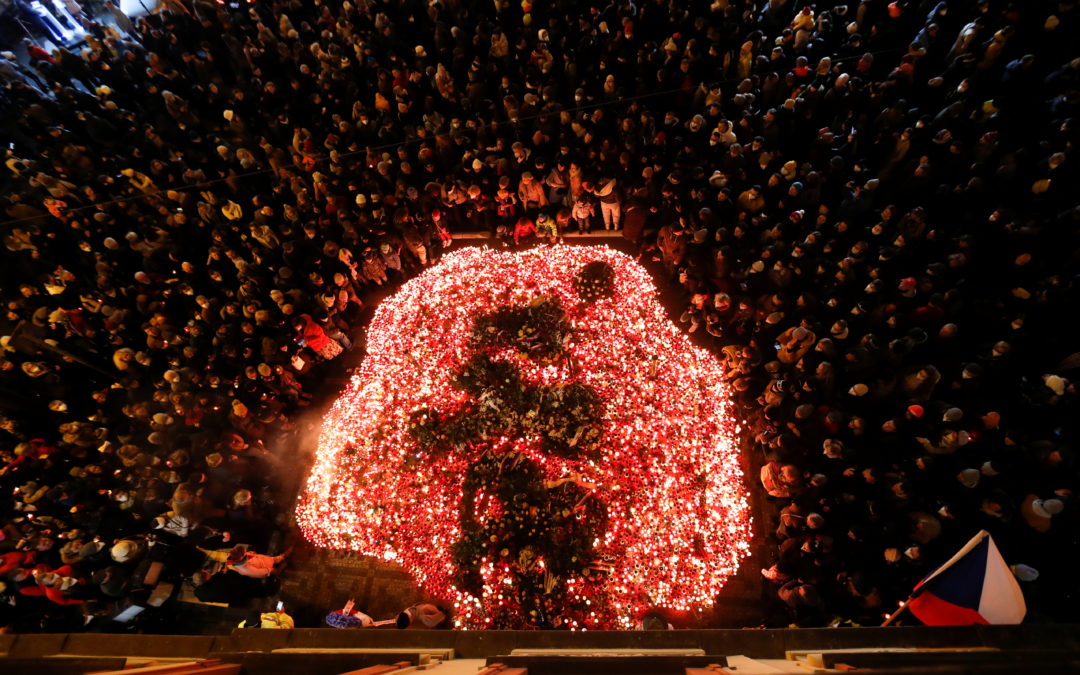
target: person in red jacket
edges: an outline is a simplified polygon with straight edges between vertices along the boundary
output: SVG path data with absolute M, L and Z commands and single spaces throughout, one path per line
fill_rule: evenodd
M 514 241 L 515 245 L 519 245 L 524 241 L 530 244 L 537 232 L 535 224 L 532 219 L 523 216 L 517 220 L 514 230 Z
M 332 359 L 339 355 L 343 350 L 340 344 L 328 337 L 320 326 L 307 314 L 302 314 L 293 320 L 293 325 L 302 340 L 302 344 L 310 348 L 326 360 Z
M 26 47 L 28 55 L 32 61 L 43 61 L 53 65 L 56 63 L 53 57 L 45 50 L 29 41 L 29 39 L 25 39 L 24 43 Z
M 82 604 L 86 601 L 69 596 L 65 592 L 81 585 L 82 581 L 75 576 L 74 569 L 69 565 L 65 565 L 50 571 L 46 566 L 38 565 L 31 572 L 38 584 L 20 588 L 19 593 L 26 596 L 39 596 L 43 595 L 56 604 L 65 605 Z
M 2 554 L 0 554 L 0 577 L 6 576 L 10 572 L 19 568 L 25 567 L 33 563 L 34 555 L 34 551 L 20 551 L 16 550 Z

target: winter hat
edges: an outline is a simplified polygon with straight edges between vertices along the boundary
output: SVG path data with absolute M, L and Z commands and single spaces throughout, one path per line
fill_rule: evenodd
M 1024 564 L 1016 564 L 1009 567 L 1013 574 L 1018 580 L 1026 582 L 1033 582 L 1039 578 L 1039 573 L 1036 569 Z
M 168 458 L 168 462 L 170 462 L 173 467 L 182 467 L 187 465 L 190 461 L 190 454 L 185 449 L 178 449 L 169 454 Z
M 943 422 L 959 422 L 963 417 L 963 412 L 960 408 L 952 407 L 947 409 L 943 416 Z
M 1053 514 L 1047 507 L 1046 502 L 1053 500 L 1047 500 L 1035 499 L 1031 504 L 1032 510 L 1036 516 L 1045 519 L 1051 518 Z
M 1064 502 L 1056 498 L 1042 500 L 1034 500 L 1033 505 L 1037 513 L 1041 512 L 1047 514 L 1045 517 L 1051 517 L 1060 514 L 1064 508 Z
M 825 439 L 823 443 L 823 454 L 828 457 L 836 459 L 841 457 L 843 452 L 843 443 L 839 439 Z
M 1064 395 L 1067 383 L 1065 379 L 1055 374 L 1048 374 L 1043 376 L 1043 384 L 1057 395 L 1060 396 Z
M 1064 509 L 1067 501 L 1071 496 L 1071 492 L 1068 490 L 1056 490 L 1055 494 L 1061 496 L 1051 498 L 1044 501 L 1044 508 L 1052 515 L 1060 514 Z
M 964 487 L 971 488 L 976 487 L 981 477 L 981 473 L 978 469 L 970 468 L 966 468 L 959 473 L 958 478 L 961 483 Z
M 867 385 L 863 383 L 857 383 L 849 389 L 848 394 L 859 397 L 866 395 L 868 393 L 869 389 Z
M 917 418 L 921 418 L 924 413 L 924 408 L 920 405 L 916 404 L 908 405 L 907 412 L 911 417 Z
M 110 555 L 114 561 L 122 563 L 128 562 L 134 559 L 138 552 L 138 545 L 135 541 L 125 539 L 118 542 L 111 548 Z
M 79 558 L 82 559 L 88 558 L 97 554 L 105 547 L 105 543 L 98 541 L 90 541 L 82 546 L 79 552 Z

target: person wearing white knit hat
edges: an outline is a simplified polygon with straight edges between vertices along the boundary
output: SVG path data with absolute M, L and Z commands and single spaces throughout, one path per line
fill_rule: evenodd
M 1031 507 L 1035 514 L 1042 518 L 1050 518 L 1061 513 L 1064 508 L 1064 504 L 1061 500 L 1054 498 L 1044 500 L 1038 499 L 1033 500 Z
M 1019 563 L 1010 566 L 1010 570 L 1019 581 L 1028 582 L 1032 582 L 1038 579 L 1040 575 L 1038 570 L 1025 564 Z
M 137 541 L 130 539 L 124 539 L 116 542 L 110 550 L 110 555 L 114 561 L 121 563 L 127 563 L 135 561 L 142 552 L 142 548 Z

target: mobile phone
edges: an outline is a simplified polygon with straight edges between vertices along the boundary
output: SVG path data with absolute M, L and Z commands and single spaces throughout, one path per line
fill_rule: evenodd
M 276 610 L 277 612 L 281 612 L 283 608 L 283 601 L 279 601 L 276 606 Z

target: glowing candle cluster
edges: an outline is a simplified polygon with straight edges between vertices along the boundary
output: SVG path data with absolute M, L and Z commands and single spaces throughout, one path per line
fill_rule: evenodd
M 303 534 L 318 545 L 355 551 L 402 565 L 422 588 L 454 605 L 458 627 L 510 627 L 493 620 L 513 584 L 512 560 L 483 560 L 478 564 L 484 590 L 478 597 L 457 587 L 451 546 L 459 539 L 463 479 L 485 448 L 467 446 L 425 462 L 410 431 L 410 415 L 421 409 L 444 410 L 463 403 L 466 394 L 450 385 L 453 374 L 470 356 L 468 338 L 476 317 L 501 307 L 526 305 L 540 296 L 558 297 L 572 326 L 564 364 L 516 359 L 524 382 L 549 384 L 575 381 L 590 387 L 602 401 L 600 454 L 574 460 L 545 454 L 537 438 L 497 439 L 485 445 L 520 453 L 537 464 L 549 482 L 571 477 L 606 508 L 606 527 L 594 545 L 596 574 L 551 580 L 578 608 L 565 620 L 568 628 L 588 629 L 628 627 L 650 604 L 684 611 L 709 605 L 749 551 L 751 520 L 737 454 L 737 423 L 731 414 L 721 367 L 712 354 L 697 347 L 667 318 L 648 273 L 628 256 L 606 247 L 559 246 L 512 252 L 470 247 L 452 253 L 407 283 L 378 307 L 369 329 L 367 353 L 345 393 L 333 404 L 324 421 L 315 462 L 296 513 Z M 615 270 L 613 296 L 584 303 L 574 290 L 573 277 L 587 263 L 604 260 Z

